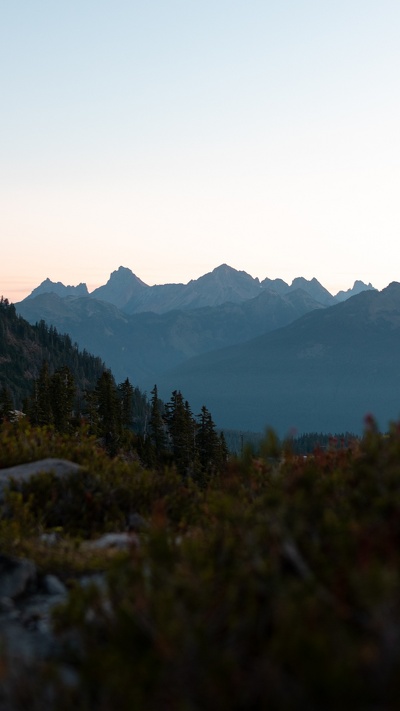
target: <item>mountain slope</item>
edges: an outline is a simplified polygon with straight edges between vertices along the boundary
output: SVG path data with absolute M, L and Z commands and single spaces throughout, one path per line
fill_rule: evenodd
M 33 380 L 38 377 L 43 361 L 47 361 L 51 372 L 66 365 L 72 372 L 78 388 L 82 393 L 86 388 L 93 388 L 104 369 L 104 365 L 100 358 L 78 351 L 68 335 L 62 335 L 49 328 L 42 321 L 38 326 L 33 326 L 17 314 L 14 305 L 10 304 L 5 300 L 0 300 L 0 387 L 6 386 L 12 393 L 15 406 L 21 407 L 23 399 L 31 394 Z M 53 294 L 54 298 L 60 299 Z
M 80 346 L 101 356 L 112 369 L 116 378 L 121 379 L 127 376 L 140 385 L 151 380 L 155 382 L 161 373 L 195 355 L 250 339 L 256 336 L 289 323 L 310 310 L 323 308 L 300 289 L 283 297 L 264 289 L 256 297 L 239 304 L 230 303 L 188 311 L 170 311 L 164 315 L 149 312 L 127 315 L 108 303 L 89 298 L 68 297 L 63 299 L 53 294 L 43 294 L 17 305 L 18 311 L 31 323 L 44 319 L 59 330 L 67 331 Z
M 189 361 L 159 380 L 159 388 L 161 395 L 173 384 L 182 391 L 194 407 L 200 407 L 204 400 L 212 410 L 218 425 L 223 427 L 262 430 L 268 423 L 285 435 L 293 426 L 299 431 L 361 431 L 364 414 L 371 412 L 377 416 L 382 426 L 386 426 L 389 419 L 398 417 L 400 410 L 400 371 L 398 367 L 398 356 L 400 352 L 400 284 L 394 282 L 381 292 L 366 291 L 330 308 L 309 313 L 288 326 L 243 344 L 211 353 Z

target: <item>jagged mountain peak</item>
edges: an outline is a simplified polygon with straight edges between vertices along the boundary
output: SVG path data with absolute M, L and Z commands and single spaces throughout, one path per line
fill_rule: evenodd
M 194 308 L 202 306 L 214 306 L 228 301 L 238 303 L 254 297 L 258 295 L 261 289 L 260 282 L 244 271 L 239 271 L 226 264 L 222 264 L 213 270 L 195 280 L 190 281 L 185 288 L 185 294 L 182 294 L 180 307 L 187 308 Z
M 367 284 L 366 284 L 361 280 L 355 280 L 353 287 L 353 289 L 362 287 L 364 291 L 366 286 L 369 289 L 374 289 L 375 287 L 374 288 L 371 282 L 370 282 Z
M 366 284 L 361 280 L 355 280 L 353 287 L 346 290 L 342 290 L 337 293 L 335 297 L 335 301 L 338 302 L 343 301 L 366 290 L 376 290 L 371 283 Z
M 278 278 L 274 279 L 266 278 L 261 281 L 243 270 L 239 270 L 224 262 L 209 272 L 184 284 L 159 284 L 151 287 L 133 273 L 131 269 L 122 265 L 111 273 L 107 282 L 90 293 L 91 298 L 108 302 L 127 313 L 136 313 L 146 311 L 161 313 L 177 309 L 184 310 L 208 306 L 215 306 L 226 302 L 239 303 L 255 297 L 264 289 L 283 295 L 294 291 L 299 288 L 308 293 L 310 297 L 324 306 L 329 306 L 347 299 L 365 290 L 375 288 L 370 284 L 365 284 L 360 280 L 355 281 L 353 287 L 334 296 L 315 278 L 296 277 L 290 285 Z M 89 296 L 86 284 L 65 287 L 60 281 L 56 283 L 47 278 L 26 298 L 30 299 L 39 294 L 52 292 L 63 298 L 70 295 L 79 296 Z
M 25 298 L 30 299 L 42 294 L 47 293 L 54 293 L 61 297 L 72 295 L 81 296 L 88 296 L 89 294 L 86 284 L 82 283 L 76 286 L 69 285 L 65 286 L 61 281 L 53 282 L 48 276 L 39 286 L 32 290 L 31 294 Z
M 147 287 L 148 285 L 133 273 L 131 269 L 123 266 L 119 266 L 119 268 L 111 273 L 107 285 L 111 282 L 126 283 L 131 283 L 133 282 Z
M 232 282 L 245 281 L 249 283 L 255 283 L 259 284 L 259 279 L 253 277 L 243 270 L 238 270 L 225 263 L 223 263 L 204 275 L 188 283 L 200 282 L 204 280 L 212 280 L 221 282 Z
M 299 277 L 294 278 L 291 284 L 291 288 L 301 288 L 305 285 L 323 289 L 324 291 L 328 291 L 319 281 L 315 276 L 310 279 L 301 276 L 297 276 Z
M 335 299 L 329 291 L 324 287 L 320 283 L 315 277 L 309 280 L 303 277 L 296 277 L 292 282 L 289 290 L 300 288 L 306 291 L 316 300 L 326 306 L 332 305 L 335 303 Z
M 274 291 L 280 294 L 284 294 L 288 292 L 290 288 L 288 284 L 283 280 L 279 278 L 272 279 L 267 277 L 261 281 L 261 286 L 265 289 L 269 289 Z
M 106 284 L 95 289 L 90 295 L 91 297 L 112 303 L 115 307 L 122 308 L 135 296 L 141 291 L 151 288 L 138 277 L 127 267 L 120 266 L 118 269 L 112 272 Z

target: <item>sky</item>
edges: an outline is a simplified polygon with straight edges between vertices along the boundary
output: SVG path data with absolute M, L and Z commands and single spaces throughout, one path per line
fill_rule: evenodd
M 380 289 L 400 278 L 400 2 L 394 0 L 67 0 L 1 0 L 0 17 L 0 293 L 16 303 L 46 278 L 66 284 L 87 283 L 89 290 L 107 282 L 110 274 L 122 264 L 148 284 L 190 281 L 224 263 L 260 278 L 281 278 L 290 283 L 295 276 L 315 277 L 334 294 L 360 278 Z

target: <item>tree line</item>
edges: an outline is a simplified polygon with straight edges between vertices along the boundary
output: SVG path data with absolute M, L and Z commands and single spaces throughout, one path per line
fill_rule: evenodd
M 82 396 L 76 385 L 73 373 L 68 366 L 63 366 L 51 373 L 48 362 L 44 362 L 37 377 L 34 381 L 31 395 L 25 398 L 23 405 L 24 414 L 34 426 L 50 426 L 60 433 L 69 434 L 84 424 L 111 456 L 134 450 L 146 466 L 162 469 L 174 465 L 182 476 L 192 477 L 199 483 L 206 484 L 210 476 L 218 472 L 229 455 L 223 433 L 218 433 L 210 412 L 204 405 L 199 414 L 194 416 L 188 402 L 184 400 L 180 391 L 174 391 L 169 402 L 165 403 L 158 397 L 157 385 L 152 389 L 150 402 L 145 394 L 131 384 L 129 378 L 117 385 L 110 370 L 105 369 L 97 380 L 94 389 L 87 389 Z M 11 418 L 13 414 L 13 402 L 11 392 L 4 385 L 0 392 L 0 421 Z
M 67 334 L 60 334 L 55 327 L 49 326 L 42 320 L 34 326 L 30 324 L 16 313 L 15 306 L 5 298 L 0 297 L 0 390 L 7 388 L 11 391 L 14 408 L 21 409 L 25 399 L 31 395 L 34 381 L 39 375 L 43 362 L 47 362 L 49 369 L 52 373 L 67 366 L 73 374 L 76 385 L 80 393 L 93 386 L 105 368 L 103 361 L 84 350 L 80 350 Z

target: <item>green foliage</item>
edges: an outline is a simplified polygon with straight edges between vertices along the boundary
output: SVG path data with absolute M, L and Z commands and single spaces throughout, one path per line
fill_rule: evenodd
M 148 470 L 127 454 L 110 458 L 85 429 L 68 435 L 47 427 L 36 428 L 26 422 L 4 423 L 0 428 L 0 464 L 8 466 L 44 456 L 61 456 L 82 463 L 82 471 L 64 478 L 42 473 L 20 488 L 15 486 L 0 508 L 0 542 L 2 549 L 27 554 L 45 567 L 70 575 L 85 568 L 109 570 L 105 589 L 72 587 L 67 603 L 56 611 L 56 623 L 63 646 L 59 661 L 73 665 L 79 686 L 56 686 L 54 707 L 58 711 L 74 707 L 79 711 L 186 709 L 279 709 L 397 708 L 400 686 L 400 424 L 393 424 L 386 436 L 379 433 L 372 419 L 368 421 L 363 438 L 349 445 L 319 448 L 305 458 L 268 431 L 256 454 L 249 448 L 240 456 L 213 468 L 211 477 L 189 476 L 177 467 Z M 131 514 L 139 514 L 148 524 L 138 534 L 137 543 L 126 555 L 89 557 L 79 549 L 79 541 L 109 531 L 126 530 Z M 41 532 L 58 530 L 62 543 L 47 555 L 38 540 Z M 182 398 L 175 398 L 180 417 L 195 421 Z M 205 407 L 196 433 L 204 426 L 215 432 Z M 39 698 L 43 681 L 39 675 L 36 692 Z
M 166 426 L 162 414 L 163 404 L 159 399 L 157 386 L 156 384 L 151 392 L 151 405 L 149 425 L 149 432 L 151 441 L 153 448 L 153 463 L 155 464 L 161 462 L 165 456 L 167 444 Z
M 60 368 L 50 375 L 48 363 L 44 362 L 39 373 L 38 379 L 34 380 L 32 396 L 26 400 L 26 413 L 33 425 L 53 425 L 58 432 L 67 432 L 72 429 L 73 409 L 76 403 L 77 393 L 75 382 L 71 370 L 66 366 Z
M 190 477 L 202 486 L 206 485 L 209 478 L 217 473 L 227 460 L 228 453 L 224 437 L 218 434 L 210 413 L 204 405 L 196 421 L 193 416 L 188 402 L 184 400 L 180 391 L 173 391 L 170 401 L 166 405 L 165 420 L 169 439 L 168 443 L 172 456 L 172 460 L 178 471 L 183 477 Z
M 69 459 L 81 465 L 82 469 L 78 473 L 59 478 L 50 473 L 38 474 L 22 485 L 18 484 L 13 487 L 19 503 L 22 491 L 22 500 L 28 507 L 37 528 L 43 530 L 56 528 L 71 536 L 89 537 L 107 531 L 125 529 L 130 514 L 137 513 L 147 518 L 152 516 L 154 508 L 162 509 L 178 530 L 184 529 L 196 520 L 198 503 L 200 494 L 193 482 L 183 480 L 174 468 L 161 473 L 144 469 L 137 458 L 118 457 L 111 459 L 85 427 L 71 435 L 59 433 L 48 427 L 34 427 L 25 420 L 15 423 L 4 423 L 0 428 L 0 469 L 48 457 Z M 8 518 L 21 519 L 19 511 L 10 500 L 7 505 Z
M 48 473 L 37 475 L 21 487 L 23 500 L 29 503 L 30 510 L 40 528 L 45 530 L 57 528 L 72 537 L 89 538 L 105 532 L 127 529 L 130 514 L 134 513 L 150 519 L 155 508 L 163 511 L 170 521 L 179 529 L 184 529 L 196 520 L 196 506 L 199 500 L 199 493 L 190 485 L 184 485 L 175 471 L 165 472 L 163 476 L 153 472 L 144 470 L 136 463 L 128 463 L 116 460 L 111 461 L 98 457 L 96 461 L 86 465 L 83 471 L 60 478 Z
M 337 434 L 328 434 L 312 432 L 313 433 L 306 433 L 291 439 L 290 445 L 295 453 L 305 455 L 312 454 L 316 448 L 323 449 L 333 449 L 348 448 L 354 441 L 360 439 L 355 435 L 348 432 Z
M 0 469 L 49 457 L 64 458 L 74 461 L 79 464 L 85 464 L 92 460 L 96 461 L 99 456 L 104 456 L 96 444 L 94 437 L 89 436 L 86 427 L 82 427 L 75 432 L 73 436 L 56 432 L 54 428 L 46 426 L 38 427 L 32 426 L 27 419 L 23 419 L 13 423 L 4 422 L 0 428 Z
M 132 426 L 133 420 L 133 409 L 134 389 L 127 377 L 126 380 L 118 385 L 117 388 L 119 403 L 121 422 L 122 427 L 128 429 Z
M 188 403 L 184 401 L 183 397 L 180 391 L 175 390 L 166 406 L 166 419 L 172 454 L 174 462 L 179 472 L 184 476 L 194 471 L 196 454 L 195 449 L 195 424 Z
M 205 491 L 198 494 L 196 519 L 177 536 L 176 522 L 165 507 L 153 514 L 153 526 L 129 557 L 110 568 L 108 591 L 74 592 L 65 608 L 57 613 L 58 629 L 75 629 L 81 641 L 78 653 L 71 658 L 80 676 L 78 709 L 188 709 L 395 708 L 400 690 L 400 654 L 395 631 L 400 628 L 400 426 L 393 426 L 386 437 L 370 427 L 361 442 L 350 449 L 319 450 L 306 459 L 287 451 L 284 458 L 273 433 L 269 433 L 258 458 L 236 460 L 214 477 Z
M 8 387 L 3 386 L 0 390 L 0 423 L 12 419 L 13 401 L 11 393 Z
M 93 387 L 104 368 L 101 359 L 94 357 L 85 351 L 80 351 L 67 334 L 59 334 L 55 328 L 47 326 L 44 320 L 33 326 L 16 314 L 15 306 L 1 297 L 0 302 L 0 387 L 6 386 L 12 393 L 15 405 L 18 409 L 22 408 L 24 401 L 32 396 L 34 381 L 38 379 L 43 363 L 47 363 L 49 375 L 66 366 L 70 370 L 76 383 L 78 399 L 82 398 L 84 390 L 89 387 Z

